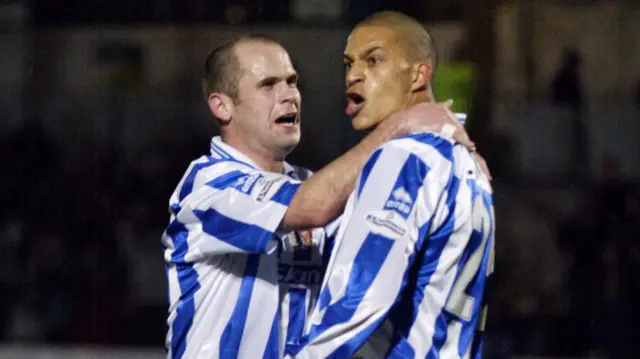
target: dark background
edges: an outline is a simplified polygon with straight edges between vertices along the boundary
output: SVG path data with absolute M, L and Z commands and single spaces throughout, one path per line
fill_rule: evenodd
M 0 1 L 0 90 L 2 169 L 0 176 L 0 338 L 6 345 L 0 346 L 1 357 L 40 357 L 29 349 L 51 350 L 60 357 L 71 357 L 54 350 L 71 347 L 120 347 L 119 358 L 139 347 L 161 356 L 166 327 L 167 305 L 160 236 L 168 220 L 168 198 L 191 160 L 207 152 L 215 127 L 201 98 L 198 78 L 205 54 L 220 40 L 245 31 L 265 32 L 284 43 L 301 75 L 303 102 L 303 142 L 288 160 L 318 170 L 359 140 L 343 114 L 341 52 L 350 27 L 369 13 L 382 9 L 402 11 L 424 22 L 433 31 L 445 64 L 470 64 L 474 69 L 474 90 L 468 95 L 469 131 L 493 170 L 498 224 L 497 261 L 490 303 L 486 358 L 593 356 L 630 359 L 638 351 L 639 293 L 637 275 L 640 262 L 639 142 L 640 82 L 639 7 L 631 2 L 591 1 L 337 0 L 327 1 L 145 0 Z

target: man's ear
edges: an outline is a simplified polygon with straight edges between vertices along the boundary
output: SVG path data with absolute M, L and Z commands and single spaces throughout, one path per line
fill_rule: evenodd
M 231 98 L 225 94 L 219 93 L 213 93 L 209 95 L 208 102 L 209 107 L 214 116 L 223 124 L 227 124 L 231 119 L 234 108 L 233 102 Z
M 412 74 L 412 80 L 411 91 L 415 92 L 421 90 L 426 89 L 432 74 L 432 68 L 430 64 L 426 62 L 418 62 L 413 65 Z

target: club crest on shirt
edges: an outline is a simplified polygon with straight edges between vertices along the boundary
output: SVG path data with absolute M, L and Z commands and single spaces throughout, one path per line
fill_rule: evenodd
M 303 247 L 309 247 L 313 245 L 313 229 L 302 231 L 292 231 L 288 236 L 288 240 L 292 248 Z
M 309 246 L 313 245 L 313 231 L 314 230 L 311 229 L 307 230 L 299 232 L 300 233 L 301 241 L 303 246 Z

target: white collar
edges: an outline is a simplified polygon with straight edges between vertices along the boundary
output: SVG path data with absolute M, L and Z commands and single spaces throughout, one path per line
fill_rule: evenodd
M 223 142 L 222 138 L 220 136 L 216 136 L 212 138 L 210 147 L 211 153 L 214 157 L 220 157 L 226 159 L 238 161 L 246 164 L 257 169 L 263 169 L 249 158 L 238 150 L 227 144 Z M 291 175 L 291 173 L 295 173 L 294 167 L 285 161 L 283 163 L 283 168 L 284 174 Z

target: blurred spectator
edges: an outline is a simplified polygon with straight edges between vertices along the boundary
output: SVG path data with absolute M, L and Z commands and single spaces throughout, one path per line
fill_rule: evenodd
M 147 203 L 135 199 L 124 211 L 118 222 L 116 238 L 121 252 L 121 256 L 125 259 L 129 280 L 126 301 L 127 305 L 128 317 L 126 326 L 131 339 L 135 338 L 138 344 L 152 345 L 166 334 L 164 317 L 157 314 L 165 311 L 168 302 L 163 258 L 161 254 L 163 250 L 157 228 L 154 224 L 154 219 Z M 138 331 L 143 322 L 147 329 L 142 332 Z
M 576 49 L 570 48 L 564 49 L 563 63 L 554 77 L 551 87 L 551 101 L 558 106 L 567 107 L 572 109 L 574 113 L 572 122 L 573 146 L 573 179 L 577 185 L 583 183 L 589 178 L 589 159 L 587 131 L 583 116 L 584 92 L 580 74 L 582 61 L 580 53 Z
M 634 88 L 632 100 L 638 109 L 640 109 L 640 78 L 636 83 Z
M 551 99 L 553 103 L 563 106 L 570 106 L 574 108 L 579 108 L 583 103 L 583 88 L 580 77 L 580 72 L 582 60 L 580 54 L 576 49 L 568 48 L 564 52 L 562 65 L 554 77 L 552 84 Z

